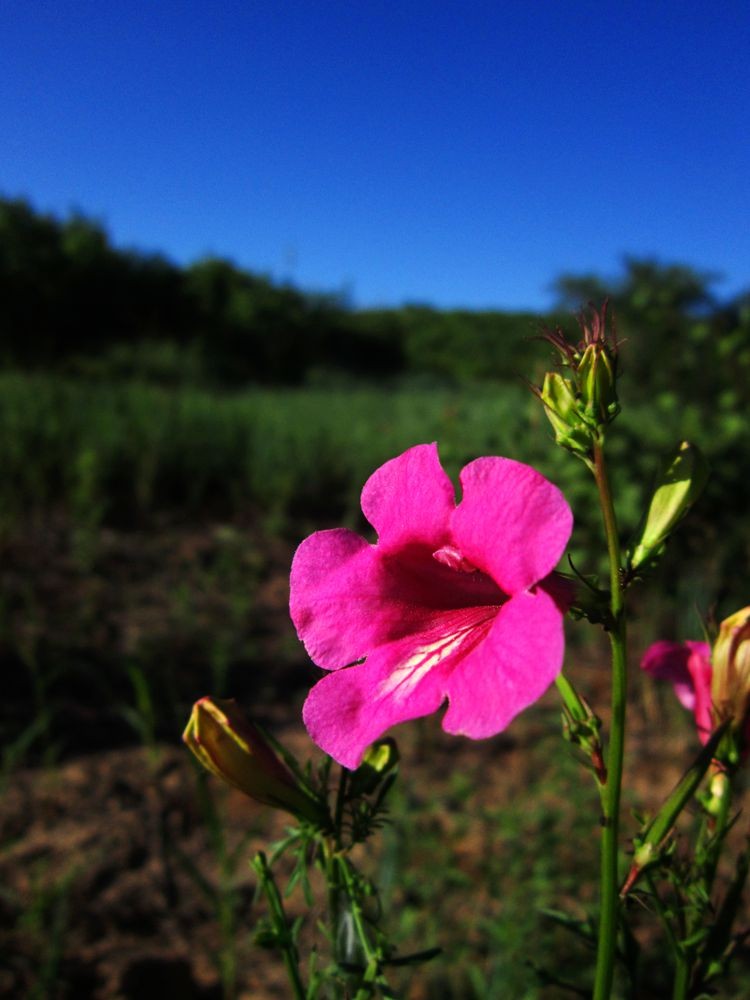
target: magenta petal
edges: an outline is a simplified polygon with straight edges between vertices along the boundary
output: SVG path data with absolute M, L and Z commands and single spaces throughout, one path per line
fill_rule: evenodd
M 544 693 L 561 669 L 564 650 L 563 616 L 553 598 L 541 588 L 533 592 L 516 595 L 501 608 L 486 639 L 456 666 L 449 679 L 447 689 L 450 704 L 442 725 L 447 732 L 477 738 L 492 736 L 504 729 L 515 716 Z
M 528 588 L 549 574 L 559 561 L 572 529 L 572 513 L 560 490 L 529 466 L 509 459 L 487 456 L 471 462 L 460 472 L 463 496 L 452 517 L 453 539 L 464 557 L 491 576 L 506 593 L 515 594 Z
M 393 677 L 398 668 L 394 663 L 403 653 L 404 643 L 402 641 L 376 651 L 364 663 L 330 674 L 317 683 L 310 692 L 303 708 L 303 719 L 313 741 L 343 766 L 353 769 L 358 766 L 367 747 L 397 723 L 427 715 L 437 710 L 444 698 L 445 679 L 441 670 L 431 670 L 420 676 L 415 676 L 403 686 L 399 696 Z
M 367 481 L 362 491 L 361 502 L 363 512 L 378 534 L 378 546 L 383 552 L 392 551 L 406 545 L 423 545 L 437 548 L 446 542 L 450 517 L 455 505 L 455 493 L 452 483 L 440 465 L 437 447 L 435 443 L 415 446 L 378 468 Z
M 379 591 L 373 580 L 377 563 L 374 547 L 349 529 L 335 529 L 315 533 L 301 543 L 293 559 L 290 582 L 290 615 L 299 635 L 313 661 L 324 669 L 337 669 L 363 657 L 377 639 L 382 622 L 379 612 Z
M 693 711 L 701 742 L 706 743 L 714 727 L 713 708 L 711 691 L 712 673 L 712 665 L 710 659 L 711 650 L 709 645 L 704 642 L 690 641 L 684 644 L 689 647 L 690 653 L 688 660 L 687 667 L 691 677 L 695 694 L 695 703 Z
M 696 691 L 693 677 L 688 665 L 691 653 L 691 645 L 701 646 L 705 647 L 706 657 L 710 657 L 710 647 L 704 643 L 691 644 L 665 641 L 660 641 L 651 645 L 642 658 L 641 668 L 656 678 L 672 682 L 678 700 L 686 709 L 694 711 L 696 703 Z

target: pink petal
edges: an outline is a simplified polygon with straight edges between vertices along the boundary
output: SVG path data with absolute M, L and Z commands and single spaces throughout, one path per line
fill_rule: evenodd
M 496 608 L 470 608 L 434 616 L 429 630 L 418 636 L 413 635 L 382 646 L 372 652 L 365 662 L 327 676 L 312 689 L 303 707 L 303 719 L 314 742 L 345 767 L 356 768 L 366 748 L 390 728 L 398 723 L 432 713 L 438 709 L 445 698 L 451 670 L 485 638 L 496 612 Z
M 687 643 L 660 641 L 651 645 L 642 658 L 641 668 L 656 678 L 668 681 L 673 684 L 676 696 L 682 705 L 691 712 L 695 707 L 696 696 L 693 678 L 687 666 L 691 651 Z M 705 645 L 710 656 L 710 650 L 706 644 L 698 644 Z
M 502 606 L 486 639 L 456 666 L 449 679 L 447 689 L 450 704 L 442 725 L 447 732 L 477 738 L 492 736 L 504 729 L 515 716 L 544 693 L 561 669 L 564 651 L 563 616 L 554 599 L 540 587 L 535 592 L 519 594 Z
M 687 668 L 690 674 L 695 694 L 694 715 L 700 739 L 703 744 L 707 741 L 714 727 L 713 708 L 711 692 L 712 666 L 710 659 L 710 646 L 704 642 L 687 642 L 690 652 L 688 659 Z
M 337 669 L 364 656 L 376 640 L 382 622 L 377 611 L 381 599 L 374 578 L 376 558 L 373 547 L 349 529 L 334 529 L 315 533 L 303 541 L 296 551 L 292 564 L 290 582 L 290 612 L 293 623 L 312 660 L 324 669 Z
M 435 549 L 446 542 L 450 518 L 455 506 L 455 490 L 439 462 L 437 444 L 417 445 L 378 468 L 367 481 L 362 491 L 361 504 L 363 512 L 378 534 L 378 543 L 381 551 L 392 551 L 406 545 L 425 545 Z
M 529 466 L 509 459 L 485 456 L 470 463 L 460 472 L 463 496 L 452 517 L 453 540 L 465 558 L 490 575 L 506 593 L 513 594 L 525 590 L 549 574 L 559 561 L 572 529 L 572 513 L 560 490 Z

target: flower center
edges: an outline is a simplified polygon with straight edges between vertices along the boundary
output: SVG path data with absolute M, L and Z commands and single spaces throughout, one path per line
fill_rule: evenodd
M 447 661 L 460 659 L 468 655 L 486 636 L 499 610 L 498 606 L 461 609 L 437 615 L 429 630 L 415 639 L 415 644 L 406 657 L 394 667 L 390 675 L 381 685 L 378 692 L 379 696 L 388 696 L 397 701 L 403 701 L 414 690 L 430 671 Z

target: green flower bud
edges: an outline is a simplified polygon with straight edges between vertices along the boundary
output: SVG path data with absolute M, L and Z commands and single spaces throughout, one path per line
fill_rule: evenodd
M 585 416 L 595 427 L 605 426 L 614 419 L 620 409 L 616 391 L 615 367 L 607 346 L 603 342 L 598 341 L 587 345 L 577 366 L 578 383 L 580 387 L 581 402 Z
M 601 721 L 592 710 L 587 700 L 580 695 L 562 672 L 556 679 L 556 684 L 563 703 L 562 721 L 564 738 L 574 744 L 580 746 L 590 759 L 594 771 L 600 784 L 605 785 L 607 778 L 607 771 L 603 756 L 600 734 L 601 728 Z
M 592 444 L 592 434 L 581 414 L 572 383 L 558 372 L 548 372 L 545 376 L 543 385 L 539 394 L 554 432 L 556 442 L 567 449 L 579 454 L 588 455 Z
M 709 466 L 698 448 L 688 442 L 682 442 L 675 455 L 663 468 L 653 495 L 638 539 L 633 548 L 630 563 L 632 569 L 636 569 L 650 559 L 659 555 L 669 535 L 702 491 L 707 481 Z
M 251 798 L 261 803 L 285 810 L 297 816 L 319 823 L 323 817 L 321 805 L 300 784 L 279 757 L 257 727 L 247 719 L 233 700 L 215 700 L 205 696 L 195 704 L 183 737 L 184 742 L 204 767 Z

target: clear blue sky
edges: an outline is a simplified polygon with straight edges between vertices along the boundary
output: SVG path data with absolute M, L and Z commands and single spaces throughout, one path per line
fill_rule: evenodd
M 444 306 L 544 307 L 550 283 L 560 271 L 616 273 L 623 251 L 723 272 L 723 296 L 750 287 L 750 4 L 745 0 L 715 2 L 538 0 L 440 2 L 361 0 L 98 0 L 2 0 L 0 7 L 0 193 L 28 197 L 37 208 L 62 214 L 75 207 L 105 223 L 116 244 L 163 252 L 183 263 L 211 252 L 310 290 L 347 291 L 358 305 L 430 302 Z

